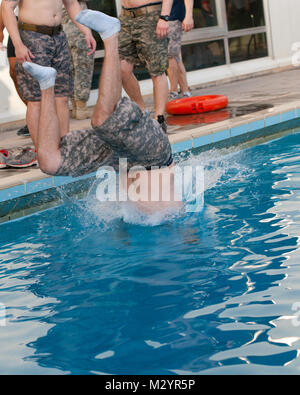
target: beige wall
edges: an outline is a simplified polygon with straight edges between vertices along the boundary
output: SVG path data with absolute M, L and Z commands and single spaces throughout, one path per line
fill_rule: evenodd
M 300 0 L 267 0 L 265 3 L 265 8 L 268 8 L 270 23 L 270 29 L 272 40 L 274 59 L 281 59 L 290 57 L 293 55 L 292 48 L 293 43 L 300 42 Z

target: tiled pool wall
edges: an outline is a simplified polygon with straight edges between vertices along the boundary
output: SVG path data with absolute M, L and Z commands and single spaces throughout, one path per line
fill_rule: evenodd
M 244 123 L 240 125 L 235 126 L 207 134 L 199 136 L 194 132 L 192 130 L 190 138 L 183 141 L 177 142 L 172 145 L 173 153 L 179 153 L 183 151 L 199 148 L 211 149 L 212 146 L 216 148 L 233 145 L 263 136 L 266 136 L 274 134 L 284 130 L 296 128 L 300 126 L 300 109 L 294 110 L 272 116 L 267 116 L 262 119 Z
M 42 180 L 29 183 L 0 191 L 0 223 L 2 223 L 28 215 L 62 204 L 67 200 L 75 196 L 79 198 L 84 197 L 91 187 L 95 179 L 95 174 L 90 174 L 81 178 L 61 177 L 52 177 Z
M 92 185 L 95 179 L 95 173 L 78 178 L 64 177 L 49 177 L 41 180 L 30 182 L 24 181 L 23 185 L 18 185 L 14 187 L 0 190 L 0 223 L 6 222 L 12 220 L 55 206 L 62 204 L 70 197 L 84 197 Z M 184 133 L 184 141 L 172 143 L 172 149 L 175 157 L 186 151 L 196 150 L 196 152 L 209 150 L 213 148 L 217 149 L 241 144 L 258 138 L 271 136 L 287 130 L 300 128 L 300 109 L 294 110 L 270 116 L 266 116 L 262 119 L 256 120 L 207 134 L 198 136 L 192 129 L 188 134 Z M 211 126 L 215 128 L 217 124 Z

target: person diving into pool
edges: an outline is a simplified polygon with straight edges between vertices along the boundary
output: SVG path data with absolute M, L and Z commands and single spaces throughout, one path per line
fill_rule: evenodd
M 149 112 L 142 112 L 137 104 L 125 97 L 121 99 L 122 85 L 118 46 L 118 34 L 120 30 L 120 24 L 119 20 L 97 11 L 85 10 L 77 14 L 76 21 L 98 32 L 104 43 L 105 55 L 99 86 L 98 98 L 92 119 L 91 129 L 72 131 L 61 138 L 59 122 L 55 103 L 54 88 L 56 76 L 56 69 L 49 67 L 44 67 L 31 62 L 24 62 L 22 67 L 39 82 L 41 90 L 41 109 L 39 122 L 37 150 L 40 169 L 46 174 L 58 176 L 80 176 L 97 170 L 102 166 L 112 166 L 115 170 L 119 170 L 119 158 L 126 158 L 129 167 L 142 166 L 147 177 L 151 172 L 169 170 L 173 165 L 172 150 L 167 136 L 157 121 L 150 118 Z M 171 193 L 170 201 L 177 205 L 174 198 L 174 177 L 170 177 Z M 161 201 L 155 207 L 160 209 L 164 206 Z M 135 181 L 129 179 L 128 188 Z M 148 186 L 151 190 L 151 181 Z

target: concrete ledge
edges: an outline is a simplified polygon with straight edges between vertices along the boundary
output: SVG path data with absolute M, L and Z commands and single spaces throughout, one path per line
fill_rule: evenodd
M 197 148 L 204 145 L 211 144 L 240 135 L 257 131 L 274 125 L 283 123 L 300 118 L 300 100 L 290 103 L 277 106 L 273 108 L 261 111 L 248 115 L 241 116 L 236 118 L 213 124 L 196 128 L 170 136 L 170 141 L 172 145 L 173 152 L 177 153 L 188 149 Z

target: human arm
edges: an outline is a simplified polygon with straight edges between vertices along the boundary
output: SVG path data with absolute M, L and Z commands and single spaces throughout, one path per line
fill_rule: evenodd
M 194 0 L 184 0 L 186 10 L 185 19 L 183 20 L 182 27 L 185 32 L 187 32 L 193 29 L 194 27 L 193 11 L 194 5 Z
M 94 38 L 90 29 L 78 23 L 75 19 L 76 17 L 82 10 L 77 0 L 63 0 L 64 5 L 72 22 L 78 27 L 80 31 L 84 34 L 87 45 L 90 50 L 91 51 L 87 54 L 89 55 L 94 53 L 96 49 L 96 42 Z
M 34 56 L 31 52 L 23 43 L 20 36 L 16 17 L 14 13 L 15 8 L 19 5 L 20 0 L 2 0 L 2 12 L 3 22 L 5 26 L 8 31 L 14 46 L 16 55 L 17 62 L 21 64 L 26 61 L 32 62 L 31 61 Z
M 159 19 L 156 30 L 157 37 L 161 39 L 169 35 L 169 24 L 168 22 L 161 19 Z M 170 15 L 173 3 L 173 0 L 163 0 L 162 2 L 162 6 L 161 15 Z

